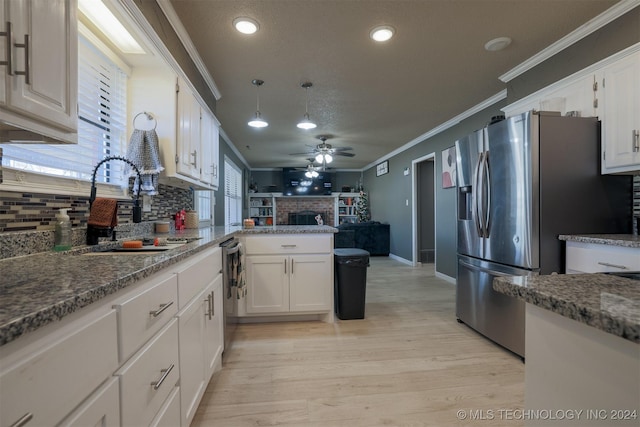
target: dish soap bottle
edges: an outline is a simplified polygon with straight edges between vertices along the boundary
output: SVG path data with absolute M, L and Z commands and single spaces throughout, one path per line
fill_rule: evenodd
M 67 209 L 60 209 L 59 213 L 56 216 L 55 232 L 55 236 L 54 251 L 58 252 L 61 251 L 65 251 L 71 249 L 72 245 L 71 238 L 71 224 L 69 216 L 67 214 Z

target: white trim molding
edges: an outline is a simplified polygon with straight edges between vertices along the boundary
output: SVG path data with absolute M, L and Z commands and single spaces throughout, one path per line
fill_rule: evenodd
M 176 13 L 169 0 L 155 0 L 163 12 L 196 66 L 205 81 L 217 100 L 219 100 L 222 96 L 218 88 L 194 45 L 185 28 Z
M 594 18 L 588 21 L 573 31 L 533 56 L 499 77 L 502 82 L 506 83 L 517 77 L 584 38 L 640 5 L 640 0 L 622 0 L 613 6 Z
M 409 142 L 362 168 L 363 171 L 375 166 L 381 162 L 391 158 L 424 141 L 456 125 L 465 119 L 470 117 L 507 97 L 507 89 L 503 89 L 503 90 L 460 114 L 423 134 L 415 138 Z

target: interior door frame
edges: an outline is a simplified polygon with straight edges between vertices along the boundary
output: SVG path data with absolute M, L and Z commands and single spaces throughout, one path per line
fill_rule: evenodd
M 412 177 L 412 260 L 411 265 L 415 267 L 421 264 L 418 260 L 418 254 L 419 250 L 418 245 L 418 198 L 419 200 L 417 180 L 418 179 L 417 170 L 418 164 L 429 160 L 434 162 L 433 172 L 434 176 L 433 178 L 434 186 L 433 190 L 434 200 L 434 225 L 437 224 L 437 202 L 436 179 L 437 170 L 435 162 L 436 162 L 436 152 L 431 153 L 413 160 L 411 169 Z M 438 256 L 437 247 L 437 239 L 434 240 L 434 261 L 435 269 L 437 272 L 437 260 Z

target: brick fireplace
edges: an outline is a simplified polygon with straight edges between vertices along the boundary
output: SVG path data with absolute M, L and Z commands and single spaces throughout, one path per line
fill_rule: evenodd
M 335 197 L 318 197 L 306 196 L 304 197 L 278 197 L 276 200 L 276 212 L 277 224 L 282 225 L 288 225 L 290 214 L 301 213 L 308 213 L 309 211 L 322 214 L 325 225 L 334 226 Z

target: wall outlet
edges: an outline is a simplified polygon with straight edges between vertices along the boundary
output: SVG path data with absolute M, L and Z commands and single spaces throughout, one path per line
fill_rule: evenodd
M 151 212 L 151 197 L 147 195 L 143 195 L 142 197 L 143 203 L 143 212 Z

